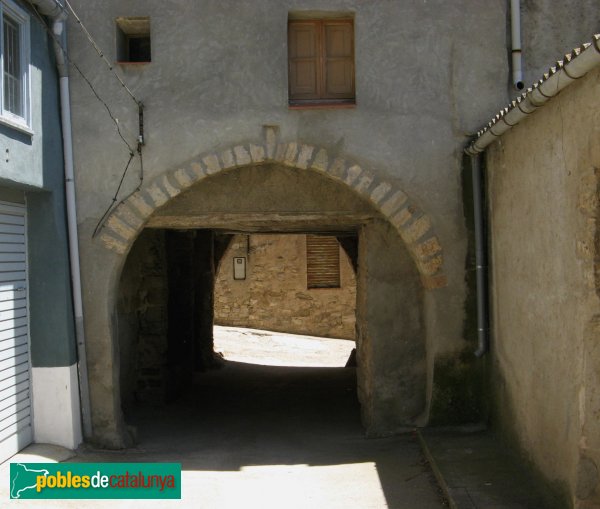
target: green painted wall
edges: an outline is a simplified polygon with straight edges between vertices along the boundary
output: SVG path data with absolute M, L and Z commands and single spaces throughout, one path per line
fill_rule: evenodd
M 27 193 L 29 220 L 28 224 L 30 276 L 31 350 L 32 366 L 38 367 L 69 366 L 76 362 L 76 349 L 70 280 L 64 189 L 62 139 L 58 81 L 52 45 L 41 25 L 32 19 L 31 33 L 32 41 L 32 64 L 41 71 L 41 89 L 33 90 L 33 94 L 42 98 L 38 110 L 41 115 L 41 136 L 34 149 L 41 152 L 41 158 L 35 158 L 40 162 L 44 191 Z
M 2 156 L 0 167 L 0 198 L 9 201 L 21 201 L 25 193 L 28 212 L 28 233 L 31 359 L 33 367 L 49 367 L 68 366 L 76 362 L 76 354 L 69 270 L 63 178 L 63 161 L 58 82 L 52 45 L 42 25 L 32 12 L 30 20 L 31 54 L 31 99 L 33 136 L 3 125 L 0 128 L 0 152 Z

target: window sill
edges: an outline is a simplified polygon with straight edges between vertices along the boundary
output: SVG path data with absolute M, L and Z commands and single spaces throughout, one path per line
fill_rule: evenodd
M 321 110 L 325 109 L 329 110 L 336 109 L 355 109 L 357 106 L 355 102 L 289 102 L 289 110 L 308 110 L 312 109 Z
M 116 64 L 120 66 L 128 67 L 131 66 L 133 67 L 144 66 L 148 65 L 152 63 L 151 61 L 142 61 L 138 62 L 134 61 L 130 62 L 131 61 L 117 61 Z
M 26 134 L 32 136 L 36 133 L 28 126 L 12 119 L 6 117 L 0 116 L 0 125 L 3 125 L 9 127 Z

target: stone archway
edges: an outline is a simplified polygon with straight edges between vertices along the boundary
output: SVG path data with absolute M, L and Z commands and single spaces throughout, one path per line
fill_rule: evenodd
M 84 243 L 82 251 L 85 262 L 94 267 L 97 275 L 85 270 L 84 277 L 90 282 L 86 294 L 86 329 L 88 340 L 88 359 L 95 440 L 105 446 L 118 448 L 127 444 L 127 434 L 121 411 L 119 388 L 119 371 L 118 318 L 115 313 L 119 279 L 126 257 L 141 231 L 164 209 L 180 195 L 205 179 L 209 182 L 236 169 L 276 165 L 307 176 L 313 174 L 342 187 L 367 203 L 384 218 L 390 232 L 395 230 L 398 244 L 403 245 L 404 259 L 413 260 L 416 285 L 428 290 L 446 287 L 442 249 L 429 217 L 401 190 L 390 183 L 377 178 L 350 158 L 330 155 L 326 149 L 294 142 L 278 143 L 276 128 L 266 128 L 263 144 L 248 143 L 232 146 L 223 150 L 203 154 L 180 167 L 161 174 L 118 206 L 107 219 L 98 239 Z M 416 371 L 419 377 L 426 373 L 429 392 L 430 360 L 423 355 L 409 366 L 391 366 L 389 357 L 381 351 L 374 364 L 365 364 L 364 391 L 374 393 L 378 391 L 377 381 L 371 378 L 378 368 L 378 363 L 384 363 L 393 373 L 394 383 L 410 388 L 410 378 Z M 396 297 L 394 288 L 385 279 L 385 275 L 376 277 L 389 288 L 376 305 L 385 307 Z M 418 341 L 428 341 L 429 329 L 423 324 Z M 384 237 L 370 239 L 376 245 L 383 246 Z M 389 401 L 394 395 L 384 391 L 380 397 Z M 365 412 L 376 415 L 378 411 L 372 404 Z M 373 426 L 374 433 L 389 432 Z M 426 385 L 419 383 L 424 395 Z M 369 347 L 373 349 L 375 341 L 371 341 Z M 394 314 L 388 309 L 388 317 Z
M 370 170 L 364 169 L 350 158 L 331 156 L 325 148 L 294 142 L 278 143 L 276 128 L 266 127 L 263 144 L 250 143 L 231 146 L 221 151 L 202 154 L 181 167 L 167 172 L 154 179 L 146 187 L 127 198 L 107 217 L 104 230 L 100 237 L 105 247 L 121 255 L 126 253 L 150 216 L 174 197 L 205 178 L 239 167 L 269 163 L 279 163 L 298 170 L 319 172 L 349 187 L 361 197 L 373 204 L 398 232 L 417 266 L 424 287 L 428 289 L 444 287 L 447 283 L 443 268 L 443 257 L 442 248 L 429 216 L 425 213 L 400 189 L 388 182 L 377 179 Z

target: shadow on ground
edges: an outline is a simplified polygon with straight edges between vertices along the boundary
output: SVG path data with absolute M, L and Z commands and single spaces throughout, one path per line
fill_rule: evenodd
M 126 417 L 138 429 L 138 447 L 118 454 L 91 450 L 70 461 L 180 461 L 183 471 L 199 473 L 196 487 L 211 499 L 203 507 L 234 507 L 233 492 L 246 499 L 245 507 L 319 507 L 420 509 L 443 507 L 440 493 L 413 433 L 381 439 L 366 439 L 360 423 L 360 411 L 356 395 L 356 374 L 354 368 L 303 368 L 260 366 L 227 361 L 223 369 L 200 375 L 188 392 L 176 403 L 161 407 L 138 407 Z

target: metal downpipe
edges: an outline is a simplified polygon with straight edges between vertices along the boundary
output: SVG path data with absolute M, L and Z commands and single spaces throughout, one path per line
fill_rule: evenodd
M 516 90 L 522 91 L 524 87 L 522 68 L 521 26 L 520 0 L 511 0 L 510 6 L 511 24 L 511 46 L 512 68 L 512 74 L 513 84 Z
M 484 217 L 483 204 L 484 190 L 482 186 L 481 164 L 480 155 L 474 155 L 470 157 L 473 193 L 474 220 L 476 267 L 476 280 L 478 347 L 475 353 L 476 357 L 482 357 L 489 349 L 488 299 L 486 241 L 484 230 Z
M 73 149 L 70 102 L 69 79 L 69 68 L 66 56 L 67 41 L 66 34 L 66 24 L 67 14 L 62 4 L 57 0 L 33 0 L 41 13 L 52 20 L 51 29 L 54 35 L 54 50 L 59 78 L 61 119 L 62 127 L 67 223 L 69 243 L 69 253 L 73 299 L 79 379 L 79 389 L 83 430 L 83 434 L 85 438 L 91 437 L 93 432 L 92 425 L 86 349 L 83 321 L 83 311 L 76 208 L 76 194 L 74 180 Z

